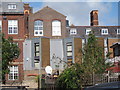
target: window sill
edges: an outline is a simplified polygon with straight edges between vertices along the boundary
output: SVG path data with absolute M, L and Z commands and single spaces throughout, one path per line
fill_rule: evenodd
M 7 33 L 10 35 L 18 35 L 18 33 L 16 34 Z

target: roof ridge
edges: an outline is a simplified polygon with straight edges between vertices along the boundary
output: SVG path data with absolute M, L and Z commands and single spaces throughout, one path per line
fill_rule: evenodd
M 34 13 L 35 14 L 45 9 L 46 8 L 48 8 L 60 14 L 61 14 L 61 15 L 66 17 L 66 16 L 56 10 L 52 8 L 47 5 L 48 6 L 46 6 Z
M 75 26 L 74 24 L 74 27 L 120 27 L 120 26 Z M 71 26 L 70 25 L 70 27 L 71 27 Z

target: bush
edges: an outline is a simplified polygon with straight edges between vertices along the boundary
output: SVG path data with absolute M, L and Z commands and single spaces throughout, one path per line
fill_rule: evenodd
M 84 72 L 80 69 L 80 65 L 79 64 L 75 64 L 71 66 L 72 67 L 66 68 L 63 72 L 62 74 L 61 72 L 61 74 L 58 78 L 56 82 L 56 86 L 59 88 L 72 88 L 70 89 L 75 88 L 81 88 L 81 83 L 80 85 L 81 81 L 81 76 L 80 78 L 81 73 L 82 73 Z

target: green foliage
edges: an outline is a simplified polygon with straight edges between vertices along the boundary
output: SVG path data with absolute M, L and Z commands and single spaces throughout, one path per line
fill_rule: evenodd
M 110 54 L 111 56 L 112 52 L 108 52 L 106 56 L 108 60 L 109 58 L 110 60 Z
M 98 44 L 98 40 L 95 36 L 93 32 L 92 31 L 89 35 L 88 41 L 85 45 L 83 49 L 83 53 L 82 51 L 83 55 L 83 62 L 82 66 L 81 66 L 83 70 L 87 73 L 92 74 L 93 72 L 96 73 L 100 73 L 104 72 L 106 67 L 103 55 L 103 48 Z
M 4 35 L 2 35 L 2 80 L 5 81 L 5 74 L 8 73 L 9 73 L 9 68 L 8 67 L 12 61 L 18 58 L 20 51 L 18 47 L 13 41 L 12 37 L 10 37 L 7 39 L 4 38 Z
M 72 66 L 65 69 L 58 78 L 56 83 L 57 87 L 66 88 L 80 88 L 84 86 L 85 84 L 86 86 L 86 83 L 90 81 L 92 77 L 92 75 L 94 79 L 94 74 L 99 74 L 105 72 L 106 68 L 108 65 L 105 64 L 105 61 L 103 55 L 104 57 L 103 52 L 103 48 L 98 44 L 98 40 L 95 36 L 93 32 L 92 31 L 90 35 L 89 33 L 89 37 L 87 43 L 85 44 L 83 49 L 79 51 L 82 52 L 83 56 L 82 54 L 83 57 L 82 58 L 83 61 L 82 64 L 77 64 L 77 63 L 73 65 Z
M 80 81 L 81 83 L 81 77 L 80 76 L 83 71 L 81 69 L 79 64 L 75 64 L 70 67 L 65 69 L 63 73 L 61 73 L 61 74 L 57 80 L 56 83 L 57 87 L 62 88 L 81 88 Z

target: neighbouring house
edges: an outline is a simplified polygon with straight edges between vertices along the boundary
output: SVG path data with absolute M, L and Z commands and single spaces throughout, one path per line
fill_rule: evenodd
M 6 79 L 7 83 L 9 83 L 22 82 L 24 78 L 23 61 L 23 43 L 28 34 L 28 17 L 31 12 L 32 14 L 32 8 L 28 5 L 30 4 L 25 4 L 19 0 L 16 3 L 16 0 L 12 0 L 12 1 L 10 0 L 6 1 L 2 0 L 0 4 L 1 8 L 0 9 L 0 32 L 4 33 L 5 34 L 5 38 L 12 37 L 13 37 L 13 39 L 14 43 L 15 43 L 19 46 L 20 50 L 20 54 L 18 59 L 14 60 L 9 68 L 10 68 L 10 73 L 6 75 Z
M 120 42 L 115 42 L 117 43 L 113 43 L 113 45 L 109 48 L 113 48 L 113 57 L 120 56 Z
M 106 63 L 111 63 L 111 65 L 114 65 L 106 70 L 110 73 L 108 74 L 111 74 L 111 77 L 114 78 L 119 76 L 120 74 L 120 43 L 118 42 L 115 43 L 114 42 L 110 48 L 114 49 L 113 50 L 113 58 L 108 59 L 107 58 Z

